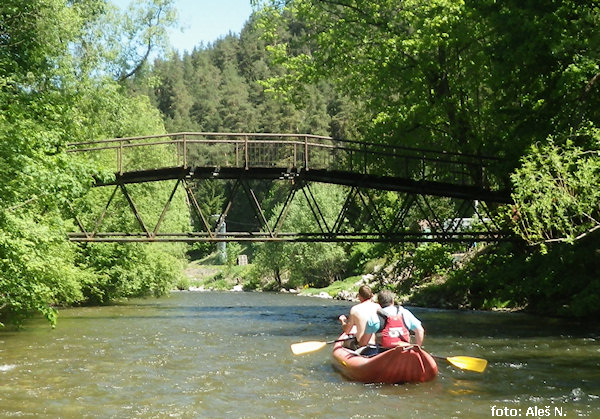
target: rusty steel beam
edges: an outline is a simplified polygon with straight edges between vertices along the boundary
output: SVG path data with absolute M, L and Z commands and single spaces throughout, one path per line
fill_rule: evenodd
M 410 242 L 414 243 L 429 242 L 463 243 L 478 242 L 494 242 L 514 240 L 507 232 L 496 232 L 492 234 L 472 233 L 455 233 L 451 235 L 444 233 L 417 233 L 413 232 L 399 233 L 388 233 L 381 235 L 370 233 L 336 234 L 308 233 L 287 233 L 274 237 L 267 234 L 244 232 L 227 232 L 214 237 L 200 233 L 160 233 L 150 238 L 144 233 L 99 233 L 92 238 L 82 233 L 69 233 L 69 240 L 75 242 L 235 242 L 239 241 L 248 242 L 391 242 Z
M 508 204 L 513 202 L 509 190 L 490 190 L 482 187 L 421 180 L 416 180 L 390 176 L 367 175 L 341 171 L 318 169 L 312 169 L 308 171 L 301 170 L 293 172 L 298 181 L 327 183 L 354 187 L 401 192 L 416 194 L 455 198 Z M 277 180 L 290 175 L 287 168 L 255 168 L 249 169 L 241 168 L 209 167 L 187 168 L 172 167 L 160 169 L 128 172 L 115 175 L 113 180 L 96 180 L 95 186 L 107 186 L 120 184 L 137 183 L 179 179 L 183 177 L 187 179 L 218 179 L 235 180 L 243 176 L 246 179 Z

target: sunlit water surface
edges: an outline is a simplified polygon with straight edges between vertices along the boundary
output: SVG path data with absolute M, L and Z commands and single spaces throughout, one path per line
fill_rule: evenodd
M 97 418 L 272 418 L 304 417 L 308 418 L 419 417 L 460 418 L 483 417 L 600 417 L 600 330 L 566 322 L 517 314 L 447 311 L 413 308 L 426 327 L 425 349 L 438 356 L 466 355 L 485 358 L 490 362 L 484 374 L 462 371 L 440 360 L 438 379 L 428 383 L 404 385 L 367 385 L 347 381 L 332 368 L 330 347 L 302 356 L 293 356 L 289 344 L 309 340 L 332 340 L 339 334 L 338 314 L 347 313 L 352 303 L 288 295 L 260 293 L 207 293 L 177 292 L 164 299 L 134 300 L 119 306 L 61 310 L 58 327 L 53 330 L 42 320 L 30 322 L 19 332 L 0 332 L 0 417 Z

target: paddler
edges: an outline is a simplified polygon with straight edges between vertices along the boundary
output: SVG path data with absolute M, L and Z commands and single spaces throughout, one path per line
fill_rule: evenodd
M 358 347 L 362 347 L 367 346 L 367 352 L 375 342 L 375 333 L 380 329 L 380 321 L 377 312 L 381 307 L 379 304 L 373 301 L 373 293 L 370 287 L 366 285 L 362 285 L 358 291 L 358 297 L 360 302 L 351 308 L 349 318 L 342 314 L 338 318 L 341 323 L 344 333 L 356 335 L 354 345 Z M 362 355 L 370 355 L 363 350 Z M 378 351 L 373 345 L 374 352 Z
M 424 339 L 424 330 L 420 321 L 408 310 L 400 305 L 394 305 L 394 294 L 389 290 L 382 290 L 377 295 L 377 300 L 382 308 L 378 312 L 380 318 L 381 328 L 376 335 L 377 340 L 377 344 L 384 348 L 388 348 L 400 345 L 410 345 L 410 332 L 412 331 L 415 336 L 415 344 L 421 346 Z

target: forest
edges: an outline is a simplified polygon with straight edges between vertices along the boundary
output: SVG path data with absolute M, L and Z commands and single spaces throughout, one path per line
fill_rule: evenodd
M 544 315 L 589 318 L 600 313 L 600 190 L 600 18 L 600 5 L 594 0 L 544 0 L 535 2 L 482 0 L 380 0 L 253 0 L 254 11 L 239 34 L 231 34 L 189 51 L 174 51 L 168 46 L 167 29 L 178 23 L 173 0 L 137 0 L 124 12 L 106 0 L 4 0 L 0 8 L 0 322 L 17 326 L 29 317 L 42 314 L 55 326 L 60 306 L 109 304 L 124 298 L 165 295 L 176 285 L 190 257 L 212 253 L 214 245 L 203 243 L 72 243 L 67 234 L 77 230 L 75 217 L 101 212 L 110 192 L 93 186 L 94 180 L 114 177 L 108 155 L 85 156 L 68 152 L 69 144 L 93 140 L 181 132 L 273 132 L 318 134 L 343 139 L 501 157 L 503 163 L 494 168 L 493 178 L 511 181 L 513 204 L 497 208 L 497 219 L 521 240 L 481 247 L 459 266 L 451 262 L 455 246 L 369 243 L 255 243 L 247 250 L 255 268 L 251 282 L 286 288 L 326 285 L 380 266 L 379 285 L 410 296 L 410 303 L 431 307 L 474 309 L 518 309 Z M 157 216 L 163 208 L 156 197 L 168 196 L 173 185 L 159 182 L 133 186 L 130 192 L 142 212 Z M 195 186 L 194 195 L 208 215 L 221 212 L 230 183 L 206 182 Z M 172 201 L 166 226 L 192 231 L 196 222 L 182 193 Z M 125 201 L 116 201 L 104 223 L 125 231 L 134 224 Z M 280 191 L 276 183 L 257 190 L 268 214 L 276 213 Z M 343 198 L 334 185 L 316 185 L 315 194 L 333 203 Z M 256 222 L 242 208 L 228 216 L 228 222 L 249 225 Z M 301 202 L 287 215 L 297 226 L 307 222 Z M 394 208 L 394 197 L 381 191 L 376 197 L 381 206 Z M 148 151 L 137 158 L 150 161 L 163 159 L 160 150 Z M 228 252 L 241 251 L 241 246 L 233 244 Z M 450 205 L 440 198 L 434 205 Z

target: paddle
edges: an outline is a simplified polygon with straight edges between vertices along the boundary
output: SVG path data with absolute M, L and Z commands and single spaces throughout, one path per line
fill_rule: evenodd
M 329 341 L 311 341 L 296 343 L 291 345 L 291 349 L 294 355 L 301 355 L 319 350 L 326 346 L 328 344 L 349 340 L 354 338 L 354 336 L 352 336 L 342 339 L 335 340 Z
M 487 365 L 487 360 L 484 359 L 466 356 L 442 357 L 433 355 L 433 357 L 439 359 L 443 359 L 447 361 L 452 365 L 458 368 L 465 370 L 473 371 L 481 373 L 484 371 Z

